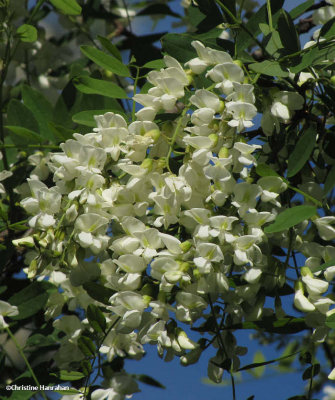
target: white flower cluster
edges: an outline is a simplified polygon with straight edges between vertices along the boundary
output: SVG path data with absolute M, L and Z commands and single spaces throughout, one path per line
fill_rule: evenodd
M 183 67 L 173 57 L 165 56 L 166 68 L 148 73 L 148 81 L 153 85 L 146 94 L 138 94 L 133 98 L 145 107 L 136 113 L 137 119 L 129 124 L 121 116 L 110 112 L 96 117 L 97 126 L 91 134 L 78 134 L 61 145 L 62 151 L 51 155 L 49 165 L 55 184 L 50 189 L 35 176 L 29 180 L 31 195 L 20 203 L 31 216 L 29 223 L 35 233 L 14 243 L 32 247 L 26 256 L 28 277 L 46 277 L 61 289 L 50 296 L 46 311 L 47 318 L 59 317 L 65 302 L 71 311 L 79 307 L 86 309 L 91 302 L 101 307 L 100 302 L 91 298 L 82 285 L 94 281 L 114 292 L 104 310 L 108 326 L 114 326 L 99 349 L 110 361 L 116 356 L 127 356 L 138 359 L 144 355 L 143 344 L 155 344 L 160 355 L 168 360 L 177 355 L 185 365 L 196 362 L 206 346 L 190 339 L 178 323 L 193 324 L 207 320 L 214 312 L 223 319 L 222 310 L 213 304 L 224 303 L 224 314 L 228 316 L 229 326 L 277 314 L 285 315 L 277 294 L 276 309 L 264 307 L 267 292 L 277 293 L 285 282 L 285 268 L 271 256 L 272 244 L 288 241 L 284 234 L 265 235 L 263 225 L 274 220 L 281 207 L 280 196 L 287 186 L 280 177 L 268 176 L 255 180 L 252 169 L 256 164 L 255 154 L 262 146 L 248 143 L 236 134 L 251 126 L 257 112 L 252 84 L 247 83 L 242 67 L 227 53 L 209 48 L 197 41 L 192 43 L 198 55 Z M 292 245 L 310 257 L 296 288 L 295 303 L 297 308 L 309 313 L 311 326 L 318 329 L 317 338 L 323 335 L 324 319 L 333 300 L 324 295 L 329 283 L 314 276 L 312 267 L 327 259 L 334 248 L 320 248 L 316 254 L 317 245 L 296 240 Z M 55 327 L 65 333 L 56 360 L 60 368 L 67 368 L 71 362 L 85 358 L 76 344 L 82 331 L 89 328 L 88 321 L 72 316 L 62 316 L 54 322 Z M 239 369 L 239 356 L 245 354 L 245 349 L 238 346 L 231 331 L 216 332 L 214 328 L 208 330 L 215 348 L 220 348 L 209 364 L 209 377 L 219 383 L 223 372 L 222 364 L 230 358 L 234 370 Z M 281 92 L 275 99 L 272 113 L 288 113 L 297 106 L 290 106 L 295 93 Z M 330 221 L 320 218 L 315 223 L 322 237 L 335 234 Z M 93 393 L 92 399 L 114 398 L 108 390 L 115 390 L 121 399 L 130 392 L 116 390 L 116 384 L 110 389 Z M 196 84 L 198 74 L 214 82 L 206 89 Z M 154 121 L 157 114 L 164 111 L 173 117 L 160 123 Z M 177 118 L 170 113 L 183 110 Z M 333 271 L 332 267 L 326 271 L 332 277 Z

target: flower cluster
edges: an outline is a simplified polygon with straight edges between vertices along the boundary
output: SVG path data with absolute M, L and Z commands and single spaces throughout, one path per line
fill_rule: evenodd
M 46 277 L 60 289 L 49 297 L 46 309 L 46 318 L 60 317 L 65 302 L 70 310 L 85 309 L 92 303 L 103 307 L 107 324 L 111 329 L 99 350 L 110 362 L 117 356 L 140 359 L 144 353 L 143 344 L 156 344 L 159 355 L 168 361 L 177 355 L 184 365 L 196 362 L 205 348 L 211 343 L 218 351 L 209 363 L 208 376 L 217 383 L 221 380 L 224 362 L 232 361 L 232 370 L 239 369 L 239 357 L 247 351 L 237 344 L 232 331 L 237 324 L 285 314 L 280 304 L 279 293 L 285 282 L 285 265 L 272 256 L 272 248 L 279 245 L 301 251 L 308 259 L 296 287 L 294 303 L 297 308 L 308 313 L 308 322 L 313 329 L 316 340 L 321 340 L 327 332 L 324 320 L 333 302 L 327 295 L 328 282 L 317 277 L 317 265 L 332 258 L 333 247 L 308 242 L 302 235 L 306 225 L 297 228 L 295 240 L 289 239 L 286 233 L 266 234 L 263 229 L 282 209 L 280 198 L 288 186 L 280 176 L 257 177 L 254 168 L 261 145 L 248 143 L 239 133 L 252 126 L 257 112 L 253 88 L 244 73 L 243 66 L 225 52 L 206 47 L 199 40 L 192 43 L 198 55 L 183 66 L 174 58 L 165 55 L 166 68 L 148 73 L 148 81 L 152 85 L 147 93 L 135 94 L 134 100 L 144 106 L 136 114 L 136 120 L 129 123 L 121 116 L 111 112 L 96 117 L 97 128 L 85 135 L 78 134 L 61 145 L 62 152 L 51 154 L 48 166 L 53 175 L 54 186 L 49 187 L 35 175 L 28 181 L 31 195 L 21 201 L 21 205 L 31 216 L 29 223 L 35 234 L 14 242 L 32 248 L 26 255 L 28 277 Z M 84 358 L 78 346 L 78 339 L 83 331 L 90 328 L 87 320 L 72 316 L 62 316 L 53 323 L 64 335 L 55 361 L 63 369 Z M 291 118 L 293 111 L 302 107 L 301 95 L 282 91 L 274 94 L 267 125 L 272 127 Z M 131 393 L 125 387 L 123 372 L 113 378 L 112 389 L 94 391 L 92 398 L 118 398 Z M 92 298 L 83 286 L 93 281 L 113 292 L 107 305 Z M 189 338 L 181 323 L 192 325 L 207 322 L 210 338 L 203 338 L 196 342 Z M 321 238 L 334 238 L 333 219 L 318 218 L 314 222 Z M 213 318 L 231 329 L 219 332 L 209 325 Z M 276 297 L 275 307 L 265 306 L 266 295 L 270 292 Z M 326 278 L 333 279 L 335 266 L 326 270 Z M 210 82 L 205 89 L 202 82 Z

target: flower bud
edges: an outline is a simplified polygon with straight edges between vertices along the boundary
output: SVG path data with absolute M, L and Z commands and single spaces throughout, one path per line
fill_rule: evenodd
M 229 149 L 226 147 L 222 147 L 219 151 L 218 155 L 220 159 L 221 158 L 228 158 L 229 156 Z
M 183 349 L 188 350 L 192 350 L 196 348 L 197 344 L 188 338 L 187 334 L 182 330 L 179 328 L 177 328 L 177 339 L 179 346 Z
M 180 242 L 179 246 L 183 252 L 184 253 L 185 253 L 192 247 L 192 243 L 189 241 L 185 241 L 181 243 Z
M 155 143 L 157 142 L 161 134 L 160 130 L 158 129 L 153 129 L 149 131 L 144 134 L 144 137 L 148 137 L 152 139 L 154 142 Z
M 189 84 L 192 84 L 194 76 L 195 75 L 191 69 L 186 69 L 188 70 L 184 70 L 184 71 L 186 74 Z
M 147 295 L 143 295 L 142 298 L 147 307 L 148 307 L 150 302 L 151 302 L 152 298 L 152 297 Z
M 212 133 L 214 134 L 211 134 L 208 136 L 209 138 L 212 142 L 212 147 L 215 147 L 217 145 L 219 137 L 217 136 L 219 135 Z
M 140 168 L 147 169 L 149 171 L 153 170 L 152 169 L 153 164 L 153 160 L 148 158 L 144 159 L 140 166 L 142 167 Z
M 308 269 L 310 268 L 305 266 L 301 268 L 300 273 L 301 271 L 301 276 L 308 276 L 312 278 L 314 278 L 314 277 L 310 269 Z

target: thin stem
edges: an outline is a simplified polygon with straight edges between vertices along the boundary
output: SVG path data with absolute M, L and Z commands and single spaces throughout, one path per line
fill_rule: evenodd
M 220 328 L 217 322 L 217 319 L 212 300 L 210 294 L 208 294 L 208 300 L 212 314 L 214 318 L 214 320 L 216 331 L 216 336 L 218 339 L 219 344 L 225 355 L 228 360 L 228 355 L 220 332 Z M 236 400 L 236 396 L 235 381 L 234 376 L 232 371 L 231 370 L 227 372 L 229 372 L 231 379 L 233 400 Z
M 179 134 L 179 133 L 183 119 L 183 118 L 186 114 L 188 109 L 188 107 L 186 106 L 183 111 L 179 118 L 177 125 L 171 140 L 168 153 L 166 158 L 166 162 L 168 170 L 172 173 L 169 164 L 170 157 L 173 150 L 173 146 Z
M 242 12 L 244 6 L 245 0 L 242 0 L 240 4 L 240 6 L 238 12 L 238 17 L 241 18 Z
M 133 93 L 133 97 L 136 95 L 137 91 L 137 86 L 139 77 L 140 69 L 140 68 L 135 66 L 136 70 L 136 76 L 134 80 L 134 86 Z M 132 108 L 132 119 L 133 123 L 135 121 L 136 103 L 133 98 Z
M 29 17 L 26 23 L 28 24 L 32 22 L 33 19 L 45 1 L 46 0 L 39 0 Z
M 311 370 L 311 376 L 309 386 L 308 395 L 307 399 L 310 400 L 312 395 L 313 378 L 314 372 L 314 365 L 313 363 Z
M 30 364 L 23 351 L 9 327 L 5 327 L 6 330 L 16 347 L 19 353 L 23 359 L 35 383 L 38 388 L 40 388 L 40 384 L 35 374 L 32 369 Z M 44 399 L 47 400 L 48 400 L 46 395 L 44 391 L 39 389 L 39 391 Z
M 0 149 L 15 148 L 20 148 L 22 149 L 27 148 L 42 149 L 46 149 L 59 150 L 59 146 L 55 145 L 47 145 L 29 144 L 20 145 L 10 144 L 2 144 L 4 145 L 0 145 Z
M 267 11 L 269 24 L 270 32 L 273 32 L 273 24 L 272 17 L 271 4 L 270 0 L 267 0 Z
M 292 256 L 294 263 L 294 267 L 298 280 L 300 277 L 300 275 L 298 266 L 296 258 L 294 251 L 292 252 Z
M 125 9 L 127 18 L 128 27 L 130 32 L 133 33 L 132 30 L 131 22 L 128 10 L 128 8 L 127 4 L 125 0 L 122 0 L 123 5 Z
M 120 320 L 122 318 L 118 317 L 116 319 L 108 329 L 105 333 L 102 339 L 99 343 L 97 347 L 98 348 L 97 352 L 99 353 L 99 350 L 103 343 L 106 338 L 111 330 L 115 327 Z M 89 382 L 90 376 L 92 374 L 89 374 L 86 378 L 85 382 L 84 395 L 84 399 L 86 399 L 87 398 L 86 394 Z M 97 355 L 96 353 L 91 363 L 92 369 L 97 357 Z M 99 367 L 97 375 L 99 374 L 100 370 L 100 364 Z M 96 381 L 97 377 L 95 377 L 95 378 L 92 383 L 93 383 Z
M 221 6 L 221 8 L 225 10 L 225 11 L 234 22 L 236 24 L 247 33 L 262 50 L 264 54 L 271 58 L 273 57 L 269 54 L 268 53 L 263 45 L 253 34 L 243 23 L 243 22 L 236 18 L 231 12 L 228 8 L 228 7 L 224 5 L 222 1 L 218 0 L 214 0 Z

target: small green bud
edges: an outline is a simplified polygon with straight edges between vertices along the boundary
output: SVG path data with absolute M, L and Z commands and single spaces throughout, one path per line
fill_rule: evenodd
M 155 144 L 158 140 L 161 134 L 162 133 L 158 130 L 160 129 L 153 129 L 147 132 L 142 136 L 147 137 L 151 137 L 149 138 L 153 139 L 153 140 Z
M 184 70 L 184 71 L 186 74 L 189 84 L 192 84 L 194 78 L 194 74 L 192 70 L 190 69 L 186 69 L 188 70 Z
M 152 297 L 147 295 L 143 295 L 142 297 L 144 302 L 145 302 L 146 306 L 148 306 L 152 299 Z
M 211 134 L 208 136 L 209 138 L 212 142 L 212 147 L 215 147 L 217 144 L 219 139 L 218 135 L 213 133 L 214 134 Z
M 219 113 L 222 113 L 224 111 L 225 107 L 225 102 L 220 100 L 220 104 Z
M 228 158 L 229 156 L 229 149 L 226 147 L 222 147 L 219 151 L 218 155 L 220 159 L 221 158 Z
M 186 253 L 192 246 L 192 243 L 189 241 L 185 241 L 183 242 L 179 245 L 181 249 L 184 252 L 182 253 Z
M 294 287 L 295 291 L 302 290 L 300 291 L 304 291 L 304 287 L 303 283 L 299 280 L 300 281 L 296 281 Z
M 179 266 L 180 264 L 179 270 L 184 272 L 188 270 L 190 267 L 190 263 L 186 262 L 178 261 Z
M 153 160 L 148 158 L 146 159 L 144 159 L 140 166 L 142 167 L 140 168 L 147 169 L 149 171 L 153 170 L 152 169 L 153 164 Z
M 312 278 L 314 278 L 314 277 L 310 269 L 308 269 L 310 268 L 305 266 L 301 268 L 300 271 L 302 276 L 308 276 Z
M 235 60 L 232 62 L 242 68 L 243 66 L 243 62 L 242 61 L 237 59 L 238 60 Z
M 166 301 L 166 292 L 162 291 L 161 291 L 158 293 L 157 300 L 163 303 L 167 302 Z

